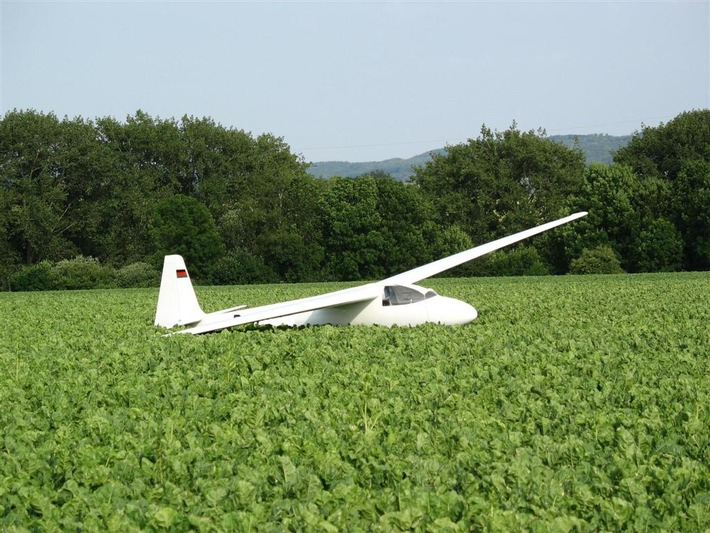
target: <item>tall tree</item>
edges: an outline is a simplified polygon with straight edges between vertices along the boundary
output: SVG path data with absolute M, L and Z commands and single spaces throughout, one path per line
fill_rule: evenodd
M 321 215 L 323 219 L 323 242 L 326 252 L 326 271 L 330 278 L 338 280 L 377 279 L 384 276 L 384 269 L 378 262 L 383 248 L 384 238 L 381 231 L 381 217 L 377 210 L 378 198 L 377 186 L 374 179 L 370 177 L 351 179 L 334 177 L 330 179 L 321 203 Z
M 280 279 L 291 281 L 317 279 L 323 255 L 319 220 L 317 220 L 321 183 L 307 174 L 307 166 L 300 157 L 291 153 L 287 144 L 280 138 L 266 134 L 246 142 L 230 130 L 234 146 L 229 171 L 224 182 L 224 196 L 218 210 L 216 202 L 210 202 L 210 206 L 218 221 L 219 229 L 228 251 L 236 254 L 253 264 L 265 263 L 268 272 L 275 272 Z
M 682 112 L 668 123 L 654 127 L 644 126 L 641 131 L 636 133 L 625 147 L 620 148 L 614 155 L 614 162 L 629 165 L 641 179 L 655 177 L 675 181 L 679 175 L 683 166 L 690 161 L 710 161 L 710 109 Z
M 179 161 L 180 166 L 177 172 L 182 194 L 195 196 L 209 208 L 216 220 L 223 214 L 224 204 L 229 202 L 228 193 L 229 184 L 252 171 L 251 160 L 253 156 L 255 141 L 249 134 L 241 130 L 228 129 L 216 123 L 211 119 L 184 116 L 179 124 L 179 133 L 183 149 Z
M 154 263 L 160 264 L 164 255 L 175 254 L 183 255 L 190 268 L 191 273 L 197 278 L 207 279 L 210 272 L 210 266 L 224 255 L 224 247 L 213 219 L 207 208 L 196 199 L 182 195 L 176 195 L 163 200 L 155 206 L 151 228 L 151 233 L 154 245 Z
M 566 198 L 579 189 L 585 166 L 584 154 L 578 149 L 569 149 L 546 138 L 543 131 L 520 132 L 515 124 L 503 132 L 494 132 L 484 126 L 479 137 L 462 144 L 447 147 L 446 154 L 434 154 L 431 161 L 416 170 L 414 180 L 432 199 L 437 209 L 439 220 L 445 225 L 457 224 L 464 228 L 475 242 L 481 242 L 539 224 L 562 214 Z
M 119 265 L 141 260 L 152 255 L 152 241 L 148 231 L 154 208 L 157 203 L 181 190 L 177 177 L 178 159 L 183 150 L 175 122 L 155 120 L 139 110 L 135 116 L 129 116 L 124 124 L 110 117 L 98 119 L 96 123 L 97 136 L 104 148 L 104 159 L 108 170 L 101 176 L 101 187 L 102 193 L 97 201 L 96 215 L 100 217 L 102 230 L 95 238 L 95 245 L 98 250 L 98 256 L 105 260 Z
M 319 208 L 322 196 L 327 187 L 327 182 L 312 177 L 304 173 L 296 173 L 284 191 L 280 208 L 281 218 L 277 229 L 261 235 L 256 243 L 256 252 L 259 257 L 263 257 L 266 262 L 279 275 L 280 279 L 288 281 L 315 281 L 321 278 L 325 251 L 323 243 L 323 225 L 319 215 Z
M 66 135 L 67 121 L 63 124 L 52 114 L 44 114 L 33 111 L 23 112 L 14 111 L 5 115 L 0 124 L 0 178 L 2 182 L 4 202 L 9 209 L 6 220 L 6 237 L 25 263 L 30 264 L 43 259 L 58 259 L 69 256 L 77 250 L 66 234 L 79 220 L 73 214 L 81 198 L 75 182 L 79 180 L 75 168 L 81 153 L 75 153 L 71 137 Z
M 634 135 L 627 146 L 618 150 L 614 156 L 614 161 L 630 166 L 639 179 L 641 189 L 645 191 L 644 201 L 653 203 L 655 219 L 663 219 L 672 223 L 683 239 L 683 258 L 681 266 L 687 269 L 710 269 L 710 254 L 707 250 L 707 232 L 710 228 L 707 217 L 710 182 L 707 171 L 710 164 L 710 109 L 683 112 L 668 123 L 653 127 L 644 127 L 641 132 Z M 654 223 L 655 230 L 648 231 L 647 235 L 665 235 L 661 240 L 667 243 L 674 240 L 667 225 Z M 659 234 L 658 227 L 666 228 Z
M 464 229 L 474 243 L 483 243 L 554 219 L 565 214 L 569 197 L 579 191 L 585 168 L 585 155 L 577 148 L 570 149 L 547 138 L 543 130 L 522 132 L 514 124 L 505 132 L 494 132 L 483 126 L 479 137 L 466 143 L 448 147 L 445 154 L 434 154 L 431 161 L 416 170 L 414 180 L 431 199 L 437 209 L 437 221 L 445 227 L 455 225 Z M 553 235 L 543 235 L 532 244 L 555 273 L 566 269 L 560 238 Z
M 384 269 L 385 275 L 394 275 L 430 261 L 439 257 L 434 257 L 436 243 L 432 241 L 432 234 L 437 232 L 433 227 L 433 207 L 428 198 L 423 195 L 419 187 L 402 183 L 383 173 L 374 173 L 375 183 L 377 190 L 377 201 L 376 208 L 380 216 L 380 231 L 382 235 L 382 248 L 378 262 Z
M 681 234 L 684 244 L 684 267 L 691 270 L 710 270 L 710 160 L 694 159 L 682 164 L 681 169 L 674 184 L 675 194 L 672 199 L 672 207 L 677 227 Z
M 629 167 L 621 165 L 604 165 L 595 163 L 590 165 L 585 173 L 579 192 L 569 199 L 570 211 L 588 210 L 588 216 L 558 230 L 557 234 L 564 239 L 565 261 L 568 266 L 571 259 L 581 256 L 583 251 L 609 246 L 621 256 L 628 256 L 633 242 L 639 234 L 642 217 L 635 197 L 638 191 L 637 178 Z
M 574 224 L 561 228 L 555 235 L 565 243 L 566 263 L 588 251 L 608 247 L 614 250 L 620 259 L 621 266 L 628 272 L 674 270 L 679 267 L 682 251 L 682 242 L 673 224 L 663 217 L 663 209 L 669 198 L 667 182 L 656 178 L 639 179 L 629 166 L 617 164 L 605 165 L 592 163 L 587 170 L 579 193 L 569 199 L 570 210 L 588 210 L 589 215 Z

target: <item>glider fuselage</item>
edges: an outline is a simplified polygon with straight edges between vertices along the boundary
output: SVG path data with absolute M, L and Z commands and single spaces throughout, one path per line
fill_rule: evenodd
M 430 322 L 445 325 L 460 325 L 469 323 L 477 317 L 477 310 L 466 302 L 439 295 L 432 290 L 414 285 L 407 286 L 382 286 L 382 297 L 371 300 L 294 314 L 257 322 L 262 325 L 298 327 L 316 325 L 354 325 L 415 326 Z M 397 300 L 391 293 L 398 290 L 401 295 L 402 289 L 406 290 L 406 299 Z

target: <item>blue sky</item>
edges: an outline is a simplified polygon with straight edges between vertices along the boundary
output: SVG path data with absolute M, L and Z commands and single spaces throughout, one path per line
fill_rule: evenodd
M 1 1 L 2 35 L 0 114 L 13 109 L 32 109 L 73 117 L 113 116 L 121 120 L 139 109 L 159 117 L 208 116 L 223 125 L 258 134 L 268 132 L 280 137 L 308 161 L 338 160 L 363 161 L 409 156 L 478 136 L 482 124 L 497 130 L 507 129 L 515 119 L 522 130 L 545 128 L 548 134 L 631 133 L 645 124 L 655 125 L 691 109 L 710 108 L 710 2 L 554 2 L 74 2 Z

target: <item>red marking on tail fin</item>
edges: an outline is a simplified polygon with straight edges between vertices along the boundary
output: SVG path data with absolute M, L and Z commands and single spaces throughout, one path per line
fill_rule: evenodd
M 188 276 L 188 274 L 186 270 L 184 269 L 177 269 L 176 272 L 177 278 L 187 278 Z

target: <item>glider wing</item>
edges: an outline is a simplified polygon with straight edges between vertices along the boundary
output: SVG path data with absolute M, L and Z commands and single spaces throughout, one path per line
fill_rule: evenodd
M 506 237 L 490 242 L 413 269 L 386 279 L 382 283 L 390 285 L 399 284 L 412 284 L 460 265 L 464 263 L 548 230 L 585 216 L 587 212 L 579 212 L 568 216 Z
M 382 289 L 380 284 L 368 284 L 336 291 L 317 296 L 240 310 L 236 310 L 223 320 L 212 321 L 177 332 L 197 334 L 206 333 L 236 326 L 248 324 L 320 309 L 337 307 L 355 303 L 369 301 L 382 296 Z

